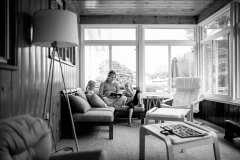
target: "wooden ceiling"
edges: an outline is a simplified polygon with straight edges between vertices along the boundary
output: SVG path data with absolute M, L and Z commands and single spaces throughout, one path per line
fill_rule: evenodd
M 200 14 L 204 10 L 212 4 L 215 0 L 66 0 L 67 5 L 70 6 L 73 11 L 81 16 L 82 15 L 88 16 L 93 15 L 122 15 L 145 16 L 196 16 Z

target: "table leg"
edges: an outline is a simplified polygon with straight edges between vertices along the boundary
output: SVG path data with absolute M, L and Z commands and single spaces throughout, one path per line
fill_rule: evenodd
M 219 148 L 217 135 L 215 133 L 211 133 L 213 134 L 213 141 L 214 141 L 213 145 L 214 155 L 216 160 L 221 160 Z
M 145 138 L 146 132 L 144 128 L 142 126 L 140 129 L 140 134 L 139 139 L 140 137 L 139 142 L 139 160 L 144 160 L 145 158 Z
M 151 109 L 151 98 L 147 98 L 147 111 Z

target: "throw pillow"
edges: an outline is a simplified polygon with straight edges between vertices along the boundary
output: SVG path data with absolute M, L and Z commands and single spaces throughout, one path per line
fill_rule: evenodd
M 84 92 L 80 89 L 80 90 L 75 93 L 75 95 L 80 97 L 87 101 L 88 101 L 86 96 Z
M 87 101 L 80 97 L 79 96 L 69 95 L 69 100 L 71 105 L 77 112 L 84 113 L 91 109 L 91 107 Z
M 93 107 L 98 108 L 107 108 L 108 107 L 105 103 L 98 95 L 94 94 L 90 95 L 90 94 L 85 95 L 87 96 L 88 101 L 91 106 L 91 107 L 95 108 Z

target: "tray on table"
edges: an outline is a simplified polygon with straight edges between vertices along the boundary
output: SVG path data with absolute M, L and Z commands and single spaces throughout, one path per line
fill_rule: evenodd
M 181 124 L 176 124 L 178 125 L 171 125 L 163 127 L 160 127 L 168 131 L 170 131 L 174 134 L 182 138 L 198 137 L 201 137 L 207 135 L 206 133 L 202 133 L 193 129 L 188 127 Z

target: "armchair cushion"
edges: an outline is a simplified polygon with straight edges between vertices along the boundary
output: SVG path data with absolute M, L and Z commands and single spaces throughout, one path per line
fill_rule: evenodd
M 200 97 L 201 82 L 201 78 L 197 77 L 178 77 L 176 80 L 176 91 L 174 95 L 174 100 L 173 98 L 172 106 L 175 107 L 184 105 L 189 104 L 194 101 L 198 100 Z M 198 112 L 199 111 L 199 107 L 198 104 L 194 106 L 194 112 Z
M 51 149 L 52 144 L 50 131 L 45 121 L 39 118 L 33 117 L 29 115 L 24 115 L 15 117 L 4 119 L 0 121 L 0 160 L 25 160 L 29 159 L 29 160 L 33 159 L 44 160 L 48 159 L 50 157 Z

